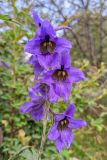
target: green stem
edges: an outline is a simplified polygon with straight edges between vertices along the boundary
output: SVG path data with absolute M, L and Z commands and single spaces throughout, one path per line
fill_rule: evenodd
M 46 104 L 44 108 L 44 114 L 43 127 L 43 132 L 41 141 L 40 148 L 38 152 L 38 154 L 35 160 L 40 160 L 41 158 L 41 156 L 43 152 L 44 147 L 46 140 L 46 130 L 48 119 L 49 108 L 49 104 L 48 100 L 46 100 Z

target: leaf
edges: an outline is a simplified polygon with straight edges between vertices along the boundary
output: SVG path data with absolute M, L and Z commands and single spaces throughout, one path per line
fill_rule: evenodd
M 30 150 L 25 150 L 21 155 L 25 158 L 27 159 L 25 160 L 34 160 L 36 158 L 37 152 L 36 154 L 35 150 L 32 149 L 32 151 Z
M 11 19 L 9 16 L 10 15 L 6 15 L 0 14 L 0 19 L 8 21 L 12 20 Z

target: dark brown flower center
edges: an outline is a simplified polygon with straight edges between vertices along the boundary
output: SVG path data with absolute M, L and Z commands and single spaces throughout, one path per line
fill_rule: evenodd
M 40 44 L 40 51 L 44 54 L 48 53 L 52 53 L 54 51 L 55 47 L 56 46 L 54 42 L 50 41 L 50 39 L 49 35 L 46 35 L 45 37 L 45 41 Z
M 68 75 L 66 71 L 64 70 L 64 66 L 61 66 L 61 69 L 57 69 L 53 74 L 52 76 L 55 80 L 59 81 L 63 81 L 66 80 L 66 79 Z
M 65 117 L 65 118 L 59 121 L 57 128 L 59 130 L 63 130 L 67 128 L 69 123 L 68 119 Z

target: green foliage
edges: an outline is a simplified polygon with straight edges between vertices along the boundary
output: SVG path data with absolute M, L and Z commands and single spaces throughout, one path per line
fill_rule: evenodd
M 42 122 L 38 123 L 34 122 L 30 117 L 31 116 L 26 116 L 19 113 L 19 107 L 28 99 L 27 92 L 27 87 L 33 85 L 32 78 L 33 80 L 33 71 L 32 67 L 25 62 L 25 54 L 23 48 L 25 41 L 20 42 L 24 36 L 28 39 L 34 35 L 34 30 L 35 28 L 32 24 L 32 20 L 28 14 L 30 7 L 24 8 L 19 12 L 14 5 L 14 0 L 11 6 L 13 11 L 13 19 L 8 15 L 4 14 L 0 15 L 0 17 L 3 21 L 3 26 L 7 26 L 10 28 L 1 32 L 0 61 L 0 122 L 0 126 L 2 130 L 3 134 L 3 139 L 0 140 L 1 145 L 0 148 L 0 160 L 34 160 L 39 147 L 42 133 Z M 73 160 L 73 157 L 77 158 L 77 160 L 106 160 L 107 155 L 106 151 L 107 141 L 105 138 L 107 129 L 106 124 L 107 117 L 107 113 L 105 105 L 101 100 L 107 96 L 107 89 L 102 87 L 101 82 L 103 75 L 106 71 L 105 66 L 102 62 L 100 68 L 95 67 L 90 65 L 89 61 L 84 59 L 80 64 L 78 57 L 77 56 L 77 61 L 75 61 L 74 65 L 81 68 L 85 73 L 87 78 L 85 82 L 82 82 L 75 86 L 73 88 L 69 101 L 73 100 L 76 105 L 76 113 L 75 118 L 81 118 L 87 121 L 88 126 L 81 129 L 75 132 L 75 140 L 69 150 L 65 150 L 58 154 L 55 147 L 55 143 L 48 140 L 46 142 L 44 150 L 42 157 L 43 160 Z M 55 112 L 63 112 L 67 105 L 62 103 L 61 99 L 58 104 L 51 106 Z M 30 32 L 27 32 L 23 29 L 26 25 Z M 47 133 L 51 125 L 51 122 L 48 122 Z M 0 131 L 0 137 L 2 137 L 2 133 Z M 24 16 L 24 24 L 22 20 Z M 22 19 L 19 19 L 21 15 Z M 52 117 L 50 117 L 52 121 Z

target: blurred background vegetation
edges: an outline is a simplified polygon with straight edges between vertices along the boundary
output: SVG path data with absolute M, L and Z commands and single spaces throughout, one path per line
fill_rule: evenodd
M 72 65 L 81 68 L 84 72 L 87 78 L 87 81 L 74 85 L 69 101 L 72 100 L 76 103 L 76 113 L 75 118 L 82 118 L 88 122 L 88 126 L 78 130 L 75 133 L 75 140 L 70 148 L 70 149 L 62 151 L 59 155 L 55 148 L 55 143 L 48 140 L 46 142 L 42 159 L 45 160 L 107 160 L 107 67 L 107 0 L 48 0 L 1 0 L 0 3 L 0 78 L 0 160 L 34 160 L 39 147 L 42 133 L 42 122 L 38 123 L 33 121 L 29 116 L 19 114 L 19 108 L 24 102 L 28 100 L 28 96 L 27 93 L 28 87 L 33 85 L 33 68 L 27 64 L 28 54 L 24 52 L 24 45 L 30 38 L 34 36 L 36 28 L 29 12 L 32 8 L 43 18 L 48 18 L 54 26 L 62 26 L 66 25 L 71 27 L 73 30 L 58 31 L 58 36 L 63 36 L 70 40 L 73 47 L 71 51 L 72 61 Z M 66 109 L 66 104 L 62 104 L 62 101 L 59 101 L 59 104 L 52 106 L 56 112 L 62 112 Z M 51 125 L 51 121 L 48 124 L 47 133 Z

